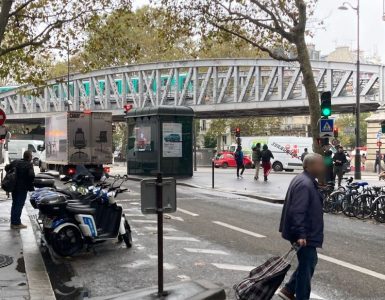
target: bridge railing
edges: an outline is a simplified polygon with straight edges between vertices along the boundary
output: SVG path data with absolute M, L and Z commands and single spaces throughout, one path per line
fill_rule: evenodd
M 68 83 L 66 77 L 47 81 L 45 87 L 25 86 L 0 94 L 0 106 L 9 114 L 58 112 L 66 110 L 68 105 L 71 110 L 85 109 L 104 110 L 121 110 L 126 103 L 131 103 L 136 107 L 167 105 L 179 105 L 196 106 L 279 101 L 304 100 L 306 95 L 299 66 L 295 63 L 289 63 L 268 59 L 211 59 L 203 60 L 175 61 L 115 67 L 99 70 L 84 74 L 71 74 Z M 313 61 L 312 65 L 318 91 L 332 90 L 333 99 L 354 99 L 356 88 L 356 65 L 351 63 Z M 362 64 L 360 75 L 360 95 L 364 101 L 380 103 L 384 102 L 385 66 Z

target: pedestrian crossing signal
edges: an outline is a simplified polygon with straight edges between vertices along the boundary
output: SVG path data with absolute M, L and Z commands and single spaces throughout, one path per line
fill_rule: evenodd
M 333 130 L 334 139 L 335 138 L 339 137 L 338 136 L 338 129 L 336 126 Z
M 329 91 L 327 92 L 323 92 L 321 95 L 321 116 L 325 117 L 329 117 L 330 116 L 332 112 L 331 105 L 331 92 Z

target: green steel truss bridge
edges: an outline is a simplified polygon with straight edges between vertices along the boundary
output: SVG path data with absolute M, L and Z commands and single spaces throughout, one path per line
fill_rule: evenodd
M 113 67 L 82 74 L 70 74 L 69 79 L 65 77 L 47 81 L 43 87 L 25 86 L 6 88 L 0 88 L 0 105 L 6 112 L 10 120 L 19 121 L 43 119 L 48 114 L 70 110 L 112 111 L 116 121 L 124 117 L 124 105 L 131 104 L 135 107 L 146 107 L 166 105 L 189 106 L 193 108 L 199 118 L 256 116 L 304 115 L 308 113 L 307 97 L 302 81 L 302 76 L 298 64 L 266 59 L 208 59 L 206 60 L 196 60 L 174 61 Z M 353 112 L 355 104 L 356 65 L 352 63 L 313 61 L 312 66 L 319 92 L 331 90 L 333 110 L 337 112 Z M 385 102 L 385 66 L 379 65 L 361 64 L 360 85 L 361 111 L 374 111 Z

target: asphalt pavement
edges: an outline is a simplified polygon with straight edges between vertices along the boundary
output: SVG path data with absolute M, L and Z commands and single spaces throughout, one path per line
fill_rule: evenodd
M 252 268 L 261 264 L 270 257 L 285 254 L 291 246 L 279 236 L 278 229 L 282 205 L 257 200 L 250 197 L 236 195 L 229 191 L 209 188 L 210 172 L 202 172 L 200 176 L 194 176 L 195 185 L 200 180 L 205 183 L 205 187 L 197 188 L 186 186 L 177 186 L 178 212 L 165 216 L 165 265 L 165 282 L 205 279 L 225 288 L 228 299 L 234 299 L 233 285 L 245 277 Z M 347 299 L 351 300 L 376 299 L 384 299 L 383 287 L 385 282 L 385 245 L 384 236 L 385 226 L 369 221 L 365 222 L 336 215 L 325 215 L 325 241 L 324 248 L 320 250 L 319 261 L 313 283 L 312 299 Z M 140 208 L 140 182 L 131 181 L 126 184 L 131 191 L 120 195 L 118 201 L 122 205 L 133 230 L 134 248 L 128 249 L 122 244 L 113 243 L 103 244 L 97 247 L 96 253 L 83 253 L 71 259 L 56 259 L 56 264 L 69 264 L 74 274 L 66 284 L 85 288 L 91 297 L 115 294 L 151 286 L 157 284 L 157 268 L 156 219 L 154 215 L 142 215 Z M 253 182 L 251 170 L 247 170 L 243 179 L 237 179 L 227 170 L 223 170 L 222 181 L 220 188 L 232 190 L 253 187 L 252 191 L 260 191 L 281 197 L 294 174 L 272 174 L 268 183 Z M 297 262 L 294 258 L 292 270 Z M 119 172 L 117 168 L 113 172 Z

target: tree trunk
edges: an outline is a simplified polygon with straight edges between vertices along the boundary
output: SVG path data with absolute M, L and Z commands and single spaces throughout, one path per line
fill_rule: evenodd
M 323 154 L 322 146 L 318 145 L 319 131 L 319 127 L 318 122 L 321 114 L 320 109 L 320 105 L 318 92 L 314 77 L 312 68 L 306 44 L 304 38 L 301 38 L 296 44 L 298 56 L 298 59 L 303 77 L 303 84 L 305 88 L 308 98 L 310 118 L 312 138 L 313 138 L 313 151 L 317 153 Z

